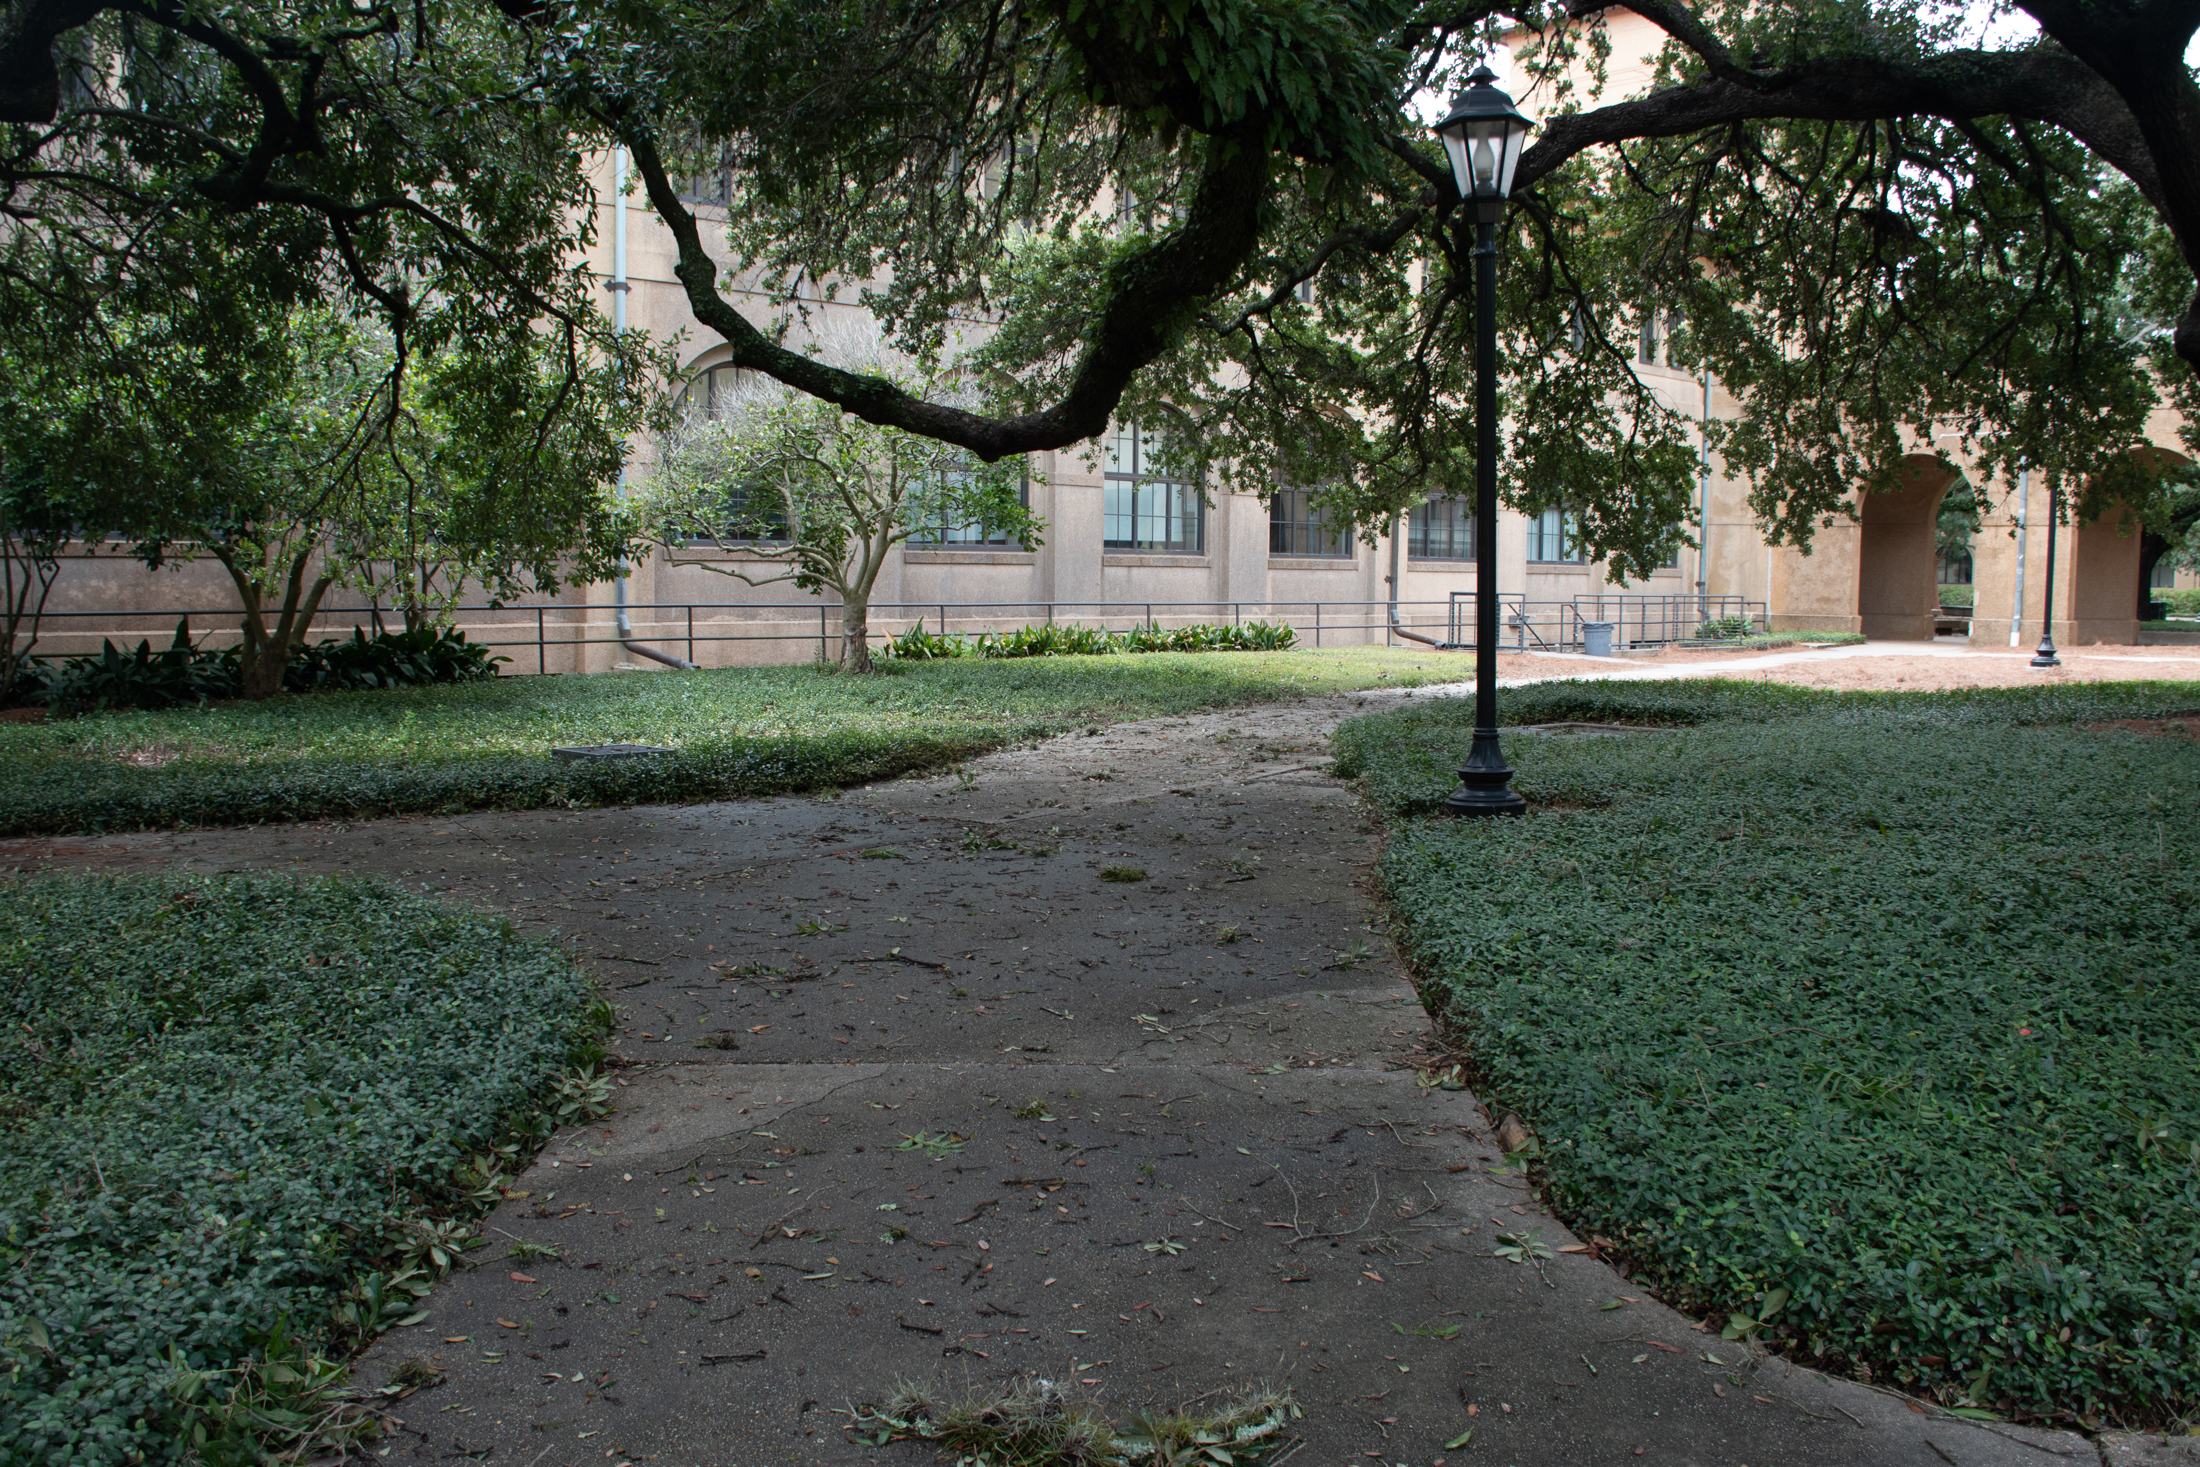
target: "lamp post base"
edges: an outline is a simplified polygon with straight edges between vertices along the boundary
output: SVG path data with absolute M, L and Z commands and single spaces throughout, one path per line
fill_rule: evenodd
M 2051 635 L 2044 635 L 2029 665 L 2035 668 L 2051 668 L 2061 666 Z
M 1523 796 L 1509 787 L 1514 772 L 1506 763 L 1500 750 L 1498 732 L 1493 728 L 1477 728 L 1468 762 L 1457 771 L 1462 785 L 1445 800 L 1446 813 L 1469 817 L 1525 815 L 1526 802 Z

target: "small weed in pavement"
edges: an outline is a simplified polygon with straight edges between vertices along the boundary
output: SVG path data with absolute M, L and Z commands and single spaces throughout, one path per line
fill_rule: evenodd
M 1256 1390 L 1226 1398 L 1199 1411 L 1139 1411 L 1126 1426 L 1115 1426 L 1090 1404 L 1071 1398 L 1063 1388 L 1048 1381 L 1018 1380 L 997 1391 L 947 1403 L 926 1387 L 904 1383 L 883 1404 L 859 1410 L 851 1433 L 864 1444 L 882 1446 L 896 1440 L 923 1440 L 954 1456 L 960 1467 L 1185 1467 L 1192 1463 L 1261 1467 L 1291 1440 L 1290 1423 L 1304 1414 L 1287 1391 Z

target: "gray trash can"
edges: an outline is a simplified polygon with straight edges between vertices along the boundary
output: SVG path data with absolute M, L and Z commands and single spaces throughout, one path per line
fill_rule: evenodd
M 1582 622 L 1584 650 L 1588 656 L 1607 657 L 1614 655 L 1613 637 L 1614 624 L 1610 622 Z

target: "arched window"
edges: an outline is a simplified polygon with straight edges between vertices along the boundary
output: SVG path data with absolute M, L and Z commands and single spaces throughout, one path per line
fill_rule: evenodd
M 664 449 L 684 457 L 696 472 L 708 473 L 714 462 L 726 462 L 714 451 L 713 438 L 726 432 L 739 392 L 754 377 L 746 370 L 728 363 L 701 368 L 692 376 L 680 394 L 675 422 Z M 756 487 L 724 473 L 719 474 L 718 494 L 723 508 L 717 518 L 720 524 L 740 525 L 746 522 L 754 532 L 741 536 L 741 543 L 784 543 L 789 536 L 776 494 L 757 499 L 758 519 L 749 518 Z

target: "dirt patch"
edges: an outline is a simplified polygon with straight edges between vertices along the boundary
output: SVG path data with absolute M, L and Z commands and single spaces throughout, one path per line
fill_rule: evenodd
M 2120 719 L 2085 725 L 2087 732 L 2125 731 L 2152 737 L 2176 737 L 2191 742 L 2200 742 L 2200 710 L 2190 710 L 2152 719 Z
M 23 707 L 10 709 L 0 710 L 0 723 L 40 723 L 48 721 L 48 710 L 43 707 Z

